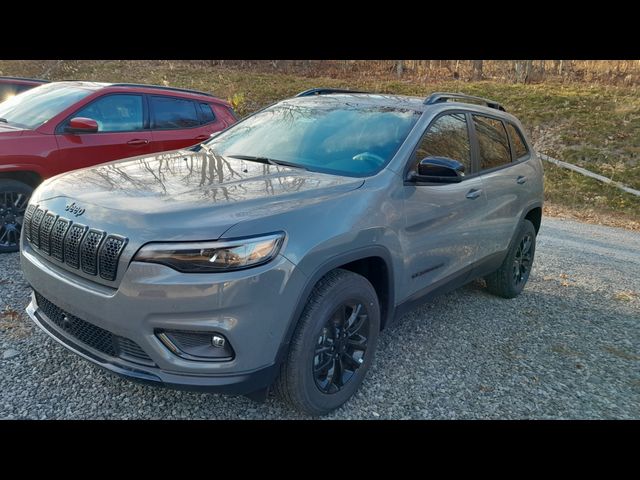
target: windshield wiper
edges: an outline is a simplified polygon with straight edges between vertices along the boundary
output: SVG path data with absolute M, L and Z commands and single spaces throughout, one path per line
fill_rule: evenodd
M 282 160 L 278 160 L 266 157 L 259 156 L 243 155 L 228 155 L 228 157 L 244 160 L 255 161 L 272 165 L 284 166 L 306 170 L 308 170 L 307 168 L 299 164 Z
M 7 119 L 4 118 L 0 118 L 0 122 L 7 123 L 9 123 Z

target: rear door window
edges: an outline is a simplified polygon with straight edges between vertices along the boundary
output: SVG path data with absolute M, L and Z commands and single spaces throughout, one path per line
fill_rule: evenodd
M 480 167 L 481 171 L 492 169 L 511 163 L 511 155 L 508 137 L 504 125 L 501 120 L 481 115 L 473 114 L 473 120 L 477 138 L 478 139 Z
M 178 129 L 194 127 L 200 125 L 200 122 L 195 102 L 190 100 L 172 97 L 158 96 L 150 96 L 149 100 L 151 112 L 151 128 L 156 129 Z

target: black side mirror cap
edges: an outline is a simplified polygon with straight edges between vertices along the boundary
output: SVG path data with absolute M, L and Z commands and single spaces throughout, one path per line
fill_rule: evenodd
M 426 157 L 419 162 L 418 167 L 418 172 L 411 172 L 408 180 L 416 182 L 443 183 L 460 183 L 464 178 L 464 172 L 465 168 L 463 164 L 458 161 L 444 157 Z

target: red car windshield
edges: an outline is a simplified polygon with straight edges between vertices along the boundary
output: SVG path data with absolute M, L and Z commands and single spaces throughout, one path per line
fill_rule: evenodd
M 60 83 L 53 83 L 40 86 L 19 94 L 0 104 L 0 121 L 19 127 L 29 129 L 35 129 L 76 102 L 91 94 L 93 90 L 79 86 Z

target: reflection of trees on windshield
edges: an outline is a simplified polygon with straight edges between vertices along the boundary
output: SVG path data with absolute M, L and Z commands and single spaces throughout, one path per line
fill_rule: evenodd
M 355 99 L 333 97 L 295 99 L 282 102 L 257 113 L 217 136 L 206 144 L 209 148 L 225 156 L 241 155 L 270 158 L 304 166 L 313 170 L 350 175 L 368 175 L 380 169 L 395 153 L 419 117 L 419 112 L 400 101 L 398 106 L 381 105 L 374 102 L 364 103 Z

